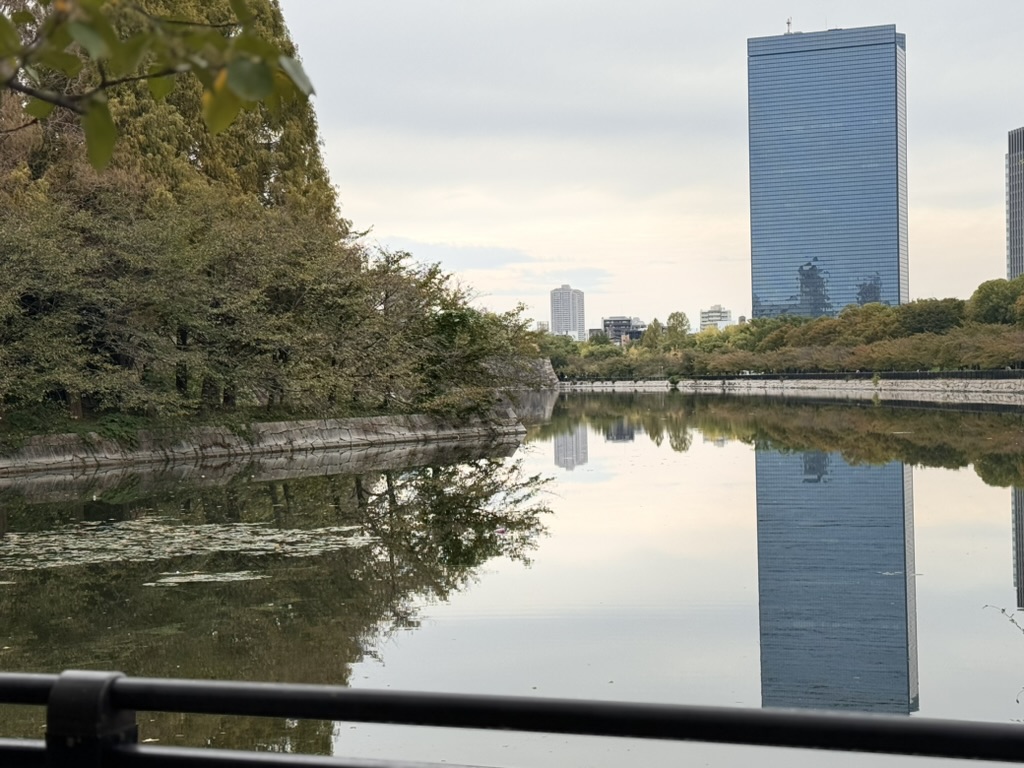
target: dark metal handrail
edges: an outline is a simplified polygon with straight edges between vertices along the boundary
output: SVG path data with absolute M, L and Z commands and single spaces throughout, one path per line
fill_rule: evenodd
M 181 768 L 191 766 L 315 766 L 396 768 L 420 764 L 138 745 L 135 710 L 271 717 L 671 740 L 1016 762 L 1024 762 L 1024 725 L 795 711 L 683 706 L 598 701 L 359 690 L 330 686 L 128 678 L 116 673 L 68 672 L 61 675 L 0 674 L 0 703 L 47 706 L 47 739 L 42 741 L 0 739 L 0 765 L 12 768 L 110 766 L 133 768 Z

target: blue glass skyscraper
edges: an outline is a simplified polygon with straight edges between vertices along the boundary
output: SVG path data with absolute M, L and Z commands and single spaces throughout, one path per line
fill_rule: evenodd
M 906 134 L 905 36 L 896 32 L 894 25 L 748 39 L 748 87 L 753 318 L 788 314 L 812 317 L 837 315 L 846 305 L 876 302 L 895 305 L 908 301 L 907 146 Z

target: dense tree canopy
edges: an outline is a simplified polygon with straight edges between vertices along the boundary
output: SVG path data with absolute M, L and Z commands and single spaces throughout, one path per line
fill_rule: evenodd
M 217 0 L 205 4 L 191 0 L 142 0 L 130 3 L 100 0 L 0 0 L 0 97 L 12 97 L 23 117 L 21 122 L 6 131 L 49 119 L 55 110 L 79 117 L 88 147 L 90 162 L 99 169 L 108 165 L 118 133 L 109 100 L 129 86 L 147 83 L 151 94 L 159 100 L 172 91 L 184 75 L 191 74 L 187 88 L 201 87 L 201 115 L 210 132 L 218 133 L 228 127 L 242 110 L 258 110 L 261 103 L 275 115 L 287 104 L 309 95 L 313 89 L 289 45 L 285 45 L 280 11 L 275 1 Z
M 170 93 L 155 93 L 151 83 L 132 80 L 105 88 L 106 107 L 121 136 L 103 173 L 92 168 L 88 128 L 66 109 L 26 127 L 19 98 L 0 101 L 0 163 L 0 256 L 7 276 L 0 290 L 0 392 L 7 411 L 52 405 L 78 416 L 91 413 L 188 414 L 200 409 L 272 406 L 353 412 L 476 407 L 491 399 L 496 383 L 518 381 L 532 343 L 517 312 L 498 315 L 469 307 L 468 296 L 434 266 L 415 264 L 407 254 L 369 250 L 352 237 L 324 167 L 313 109 L 303 97 L 252 103 L 217 134 L 203 126 L 211 91 L 201 72 L 179 77 Z M 146 0 L 131 5 L 148 19 L 187 18 L 187 29 L 206 23 L 199 37 L 225 36 L 220 24 L 245 10 L 245 25 L 229 39 L 250 35 L 291 60 L 297 55 L 275 1 Z M 120 13 L 121 4 L 82 1 L 68 13 L 108 13 L 114 34 L 130 40 L 136 17 Z M 72 45 L 84 64 L 71 89 L 95 87 L 96 57 Z M 21 4 L 36 13 L 57 13 L 56 5 Z

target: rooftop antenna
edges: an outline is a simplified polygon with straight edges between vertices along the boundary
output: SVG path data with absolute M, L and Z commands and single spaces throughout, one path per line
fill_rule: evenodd
M 792 17 L 789 17 L 786 22 L 787 28 L 786 34 L 792 34 Z

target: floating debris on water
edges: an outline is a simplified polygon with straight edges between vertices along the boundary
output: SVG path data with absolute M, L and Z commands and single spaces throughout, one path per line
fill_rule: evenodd
M 269 574 L 260 574 L 248 570 L 244 571 L 217 573 L 192 572 L 186 573 L 160 574 L 164 577 L 152 582 L 147 582 L 142 586 L 174 586 L 191 583 L 227 583 L 259 580 L 270 578 Z
M 0 571 L 28 571 L 115 562 L 150 562 L 173 558 L 223 552 L 250 555 L 271 555 L 291 557 L 312 557 L 347 548 L 365 546 L 373 542 L 373 538 L 362 533 L 358 526 L 341 526 L 310 529 L 283 529 L 260 523 L 182 525 L 169 522 L 167 518 L 143 518 L 135 520 L 99 525 L 82 524 L 49 531 L 7 534 L 0 542 Z

